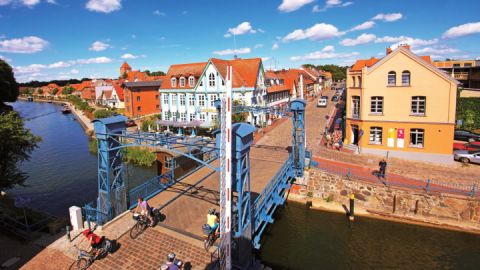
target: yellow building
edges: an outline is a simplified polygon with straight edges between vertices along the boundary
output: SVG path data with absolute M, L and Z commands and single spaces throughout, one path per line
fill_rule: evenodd
M 360 152 L 386 155 L 404 158 L 434 162 L 449 163 L 453 162 L 452 149 L 455 121 L 457 81 L 433 66 L 429 56 L 418 56 L 411 52 L 408 45 L 402 45 L 395 50 L 387 49 L 387 55 L 381 59 L 373 58 L 366 60 L 358 60 L 347 72 L 346 131 L 346 137 L 345 144 L 357 145 Z

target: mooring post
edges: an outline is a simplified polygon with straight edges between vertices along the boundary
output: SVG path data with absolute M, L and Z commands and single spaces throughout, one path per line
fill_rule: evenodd
M 355 197 L 354 193 L 351 193 L 350 196 L 350 204 L 349 215 L 349 219 L 350 221 L 354 221 L 354 211 Z

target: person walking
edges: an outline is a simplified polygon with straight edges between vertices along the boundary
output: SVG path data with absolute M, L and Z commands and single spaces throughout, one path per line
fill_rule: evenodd
M 384 178 L 385 180 L 385 175 L 386 171 L 387 163 L 384 157 L 379 163 L 379 178 Z

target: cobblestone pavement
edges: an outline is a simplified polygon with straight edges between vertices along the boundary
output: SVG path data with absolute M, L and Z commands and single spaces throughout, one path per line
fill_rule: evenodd
M 480 166 L 473 164 L 466 165 L 456 162 L 451 165 L 445 165 L 394 158 L 389 158 L 388 167 L 389 172 L 415 179 L 424 180 L 429 179 L 441 182 L 471 184 L 475 183 L 480 186 Z M 378 163 L 383 156 L 367 154 L 361 154 L 357 155 L 346 152 L 341 152 L 329 149 L 320 143 L 326 122 L 325 115 L 330 115 L 333 108 L 333 102 L 329 101 L 327 108 L 317 108 L 315 102 L 308 102 L 306 109 L 306 126 L 307 148 L 311 150 L 313 155 L 321 158 L 359 165 L 364 167 L 371 171 L 378 169 Z M 259 140 L 257 144 L 283 147 L 287 147 L 291 145 L 291 121 L 286 121 L 265 135 Z M 326 91 L 326 95 L 330 97 L 335 91 Z

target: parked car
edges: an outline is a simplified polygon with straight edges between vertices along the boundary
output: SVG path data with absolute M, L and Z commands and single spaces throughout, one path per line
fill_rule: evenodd
M 454 159 L 463 163 L 475 163 L 480 164 L 480 152 L 479 150 L 473 151 L 461 150 L 458 150 L 454 151 Z
M 317 107 L 327 107 L 327 104 L 328 98 L 323 96 L 318 100 Z
M 453 145 L 453 149 L 456 150 L 464 150 L 473 151 L 477 150 L 480 151 L 480 141 L 472 141 L 474 142 L 464 143 L 454 143 Z
M 136 125 L 136 124 L 134 120 L 129 119 L 129 121 L 128 119 L 125 123 L 127 127 L 137 126 Z
M 480 134 L 477 134 L 470 131 L 464 130 L 455 130 L 454 134 L 454 138 L 455 140 L 468 141 L 479 141 L 480 139 Z

